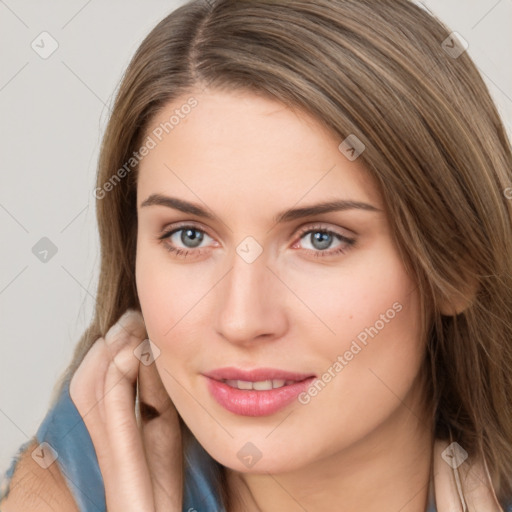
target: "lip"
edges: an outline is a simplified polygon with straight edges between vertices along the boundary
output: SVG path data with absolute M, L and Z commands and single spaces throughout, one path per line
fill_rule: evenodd
M 227 380 L 242 380 L 255 382 L 258 381 L 279 379 L 288 380 L 301 381 L 310 377 L 314 377 L 314 374 L 310 374 L 293 372 L 272 368 L 258 368 L 250 370 L 245 370 L 234 367 L 222 367 L 203 374 L 205 376 L 218 381 Z
M 299 394 L 307 389 L 316 376 L 311 374 L 292 372 L 271 368 L 259 368 L 251 370 L 244 370 L 232 367 L 217 369 L 203 374 L 206 378 L 209 392 L 216 401 L 227 410 L 235 414 L 245 416 L 268 416 L 282 409 L 294 401 Z M 223 380 L 261 381 L 268 380 L 276 380 L 295 381 L 282 387 L 269 390 L 241 390 L 234 388 L 223 382 Z

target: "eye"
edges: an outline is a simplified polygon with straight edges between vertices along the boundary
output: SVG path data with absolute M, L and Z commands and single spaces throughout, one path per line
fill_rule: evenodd
M 328 257 L 346 253 L 356 243 L 355 239 L 349 238 L 340 233 L 326 228 L 322 225 L 304 227 L 299 233 L 300 240 L 304 239 L 311 244 L 312 249 L 304 249 L 315 257 Z M 166 231 L 162 234 L 158 236 L 158 240 L 163 244 L 166 250 L 181 257 L 186 257 L 192 254 L 196 256 L 202 255 L 201 244 L 206 239 L 214 240 L 204 230 L 190 224 L 186 224 Z M 329 249 L 336 241 L 338 245 L 333 248 Z M 293 248 L 298 244 L 296 243 Z
M 165 232 L 158 237 L 168 251 L 174 253 L 178 256 L 185 257 L 192 253 L 196 255 L 201 254 L 201 249 L 199 247 L 206 238 L 213 240 L 204 230 L 192 225 L 184 225 Z
M 299 232 L 300 240 L 304 239 L 311 244 L 312 249 L 305 249 L 309 252 L 312 252 L 314 257 L 327 257 L 345 253 L 356 244 L 356 240 L 352 238 L 349 238 L 338 232 L 328 229 L 323 226 L 309 226 Z M 334 244 L 337 240 L 338 244 L 334 249 L 326 250 Z M 293 247 L 297 246 L 295 243 Z

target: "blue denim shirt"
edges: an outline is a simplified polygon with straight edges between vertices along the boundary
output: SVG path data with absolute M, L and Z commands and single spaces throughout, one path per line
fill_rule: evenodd
M 57 463 L 74 497 L 80 512 L 106 512 L 105 490 L 94 447 L 88 431 L 81 416 L 70 397 L 68 380 L 64 385 L 56 404 L 49 410 L 36 433 L 38 443 L 47 442 L 56 453 L 55 463 Z M 183 512 L 225 512 L 213 488 L 211 457 L 195 440 L 185 453 L 185 482 Z M 18 450 L 5 474 L 0 495 L 0 500 L 9 493 L 9 484 L 21 455 L 32 442 L 33 438 L 23 444 Z
M 69 379 L 63 387 L 56 403 L 47 413 L 36 434 L 37 441 L 41 443 L 46 442 L 55 450 L 57 456 L 56 461 L 74 497 L 80 512 L 106 512 L 105 493 L 103 482 L 92 440 L 80 414 L 76 408 L 69 394 Z M 196 440 L 185 451 L 185 484 L 183 512 L 225 512 L 213 487 L 212 459 Z M 0 496 L 0 501 L 8 492 L 8 486 L 20 456 L 34 439 L 30 439 L 20 447 L 5 475 L 3 487 Z M 430 485 L 429 504 L 426 512 L 436 512 L 432 485 Z M 512 506 L 506 508 L 506 512 L 512 512 Z

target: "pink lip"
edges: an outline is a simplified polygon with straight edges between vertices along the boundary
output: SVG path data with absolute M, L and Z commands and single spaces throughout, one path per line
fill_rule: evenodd
M 314 379 L 315 375 L 286 371 L 270 368 L 260 368 L 252 370 L 243 370 L 232 367 L 217 369 L 204 374 L 207 379 L 208 388 L 213 397 L 219 404 L 232 413 L 245 416 L 264 416 L 272 414 L 290 404 L 302 392 L 306 390 Z M 279 388 L 268 390 L 240 390 L 225 384 L 222 380 L 263 381 L 276 379 L 294 382 Z

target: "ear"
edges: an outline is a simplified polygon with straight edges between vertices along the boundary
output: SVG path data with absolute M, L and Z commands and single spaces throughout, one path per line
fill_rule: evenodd
M 478 287 L 476 282 L 472 282 L 467 284 L 463 290 L 459 290 L 453 293 L 452 297 L 445 297 L 440 300 L 440 311 L 443 316 L 455 316 L 464 312 L 474 301 Z

